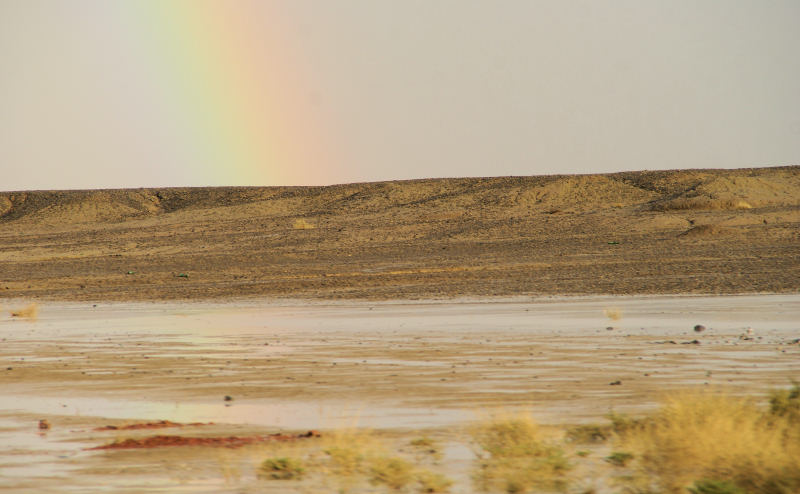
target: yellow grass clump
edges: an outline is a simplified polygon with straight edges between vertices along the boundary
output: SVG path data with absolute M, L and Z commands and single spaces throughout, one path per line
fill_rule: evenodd
M 418 483 L 418 491 L 422 493 L 441 493 L 448 492 L 453 483 L 454 482 L 442 474 L 425 470 L 419 470 L 416 474 L 416 479 Z
M 352 476 L 363 472 L 367 458 L 381 454 L 385 447 L 368 431 L 342 429 L 325 436 L 323 452 L 328 456 L 328 467 L 331 473 L 342 476 Z
M 604 312 L 605 316 L 614 321 L 621 320 L 622 316 L 623 313 L 621 309 L 614 307 L 610 307 L 612 308 L 608 308 L 604 309 Z
M 274 458 L 269 458 L 263 461 L 259 469 L 259 477 L 277 480 L 289 480 L 293 479 L 298 480 L 304 476 L 305 472 L 304 462 L 301 460 L 289 457 L 278 457 Z
M 346 491 L 355 486 L 363 479 L 375 486 L 383 485 L 394 490 L 403 490 L 415 485 L 418 492 L 434 493 L 439 492 L 447 492 L 452 484 L 451 480 L 440 474 L 417 466 L 408 459 L 393 455 L 382 441 L 369 431 L 363 430 L 338 430 L 327 436 L 323 445 L 324 460 L 318 467 L 330 477 L 339 481 L 341 490 Z
M 543 489 L 560 490 L 566 487 L 566 472 L 571 468 L 562 449 L 543 440 L 536 421 L 528 414 L 499 416 L 474 426 L 471 432 L 473 440 L 480 448 L 478 466 L 474 479 L 479 488 L 483 490 L 500 490 L 510 493 L 519 493 Z
M 391 488 L 398 490 L 407 486 L 414 478 L 413 472 L 415 467 L 409 462 L 404 459 L 396 457 L 386 457 L 381 456 L 370 459 L 369 470 L 370 483 L 374 485 L 386 485 Z
M 33 303 L 22 309 L 14 310 L 10 311 L 10 315 L 13 317 L 25 318 L 30 319 L 36 319 L 38 315 L 38 305 L 35 303 Z
M 668 397 L 659 411 L 650 419 L 622 433 L 621 443 L 627 451 L 631 451 L 640 465 L 640 481 L 650 485 L 640 486 L 645 490 L 668 493 L 691 492 L 694 486 L 723 482 L 746 493 L 773 494 L 787 494 L 800 492 L 800 431 L 797 423 L 786 417 L 763 411 L 750 400 L 712 393 L 684 393 Z
M 293 229 L 298 230 L 302 230 L 313 229 L 317 227 L 312 223 L 303 218 L 299 218 L 294 221 L 293 225 Z

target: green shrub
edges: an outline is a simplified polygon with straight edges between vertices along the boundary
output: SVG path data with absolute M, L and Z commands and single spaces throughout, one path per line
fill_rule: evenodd
M 800 423 L 800 383 L 794 381 L 792 388 L 785 390 L 774 390 L 771 394 L 769 401 L 770 405 L 770 413 L 775 416 L 783 417 L 793 423 Z
M 691 494 L 747 494 L 746 491 L 727 481 L 711 480 L 702 480 L 700 481 L 696 481 L 693 486 L 687 488 Z
M 260 467 L 259 476 L 272 479 L 280 480 L 299 479 L 304 475 L 305 471 L 302 461 L 300 460 L 284 457 L 278 458 L 270 458 L 263 461 Z
M 624 467 L 633 459 L 634 455 L 630 453 L 626 452 L 621 452 L 617 451 L 605 458 L 605 462 L 606 461 L 616 466 Z

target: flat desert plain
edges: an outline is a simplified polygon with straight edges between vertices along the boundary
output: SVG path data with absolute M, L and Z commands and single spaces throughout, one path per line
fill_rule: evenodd
M 751 399 L 759 413 L 766 413 L 768 401 L 800 375 L 800 167 L 754 169 L 635 172 L 606 175 L 427 180 L 318 187 L 163 189 L 0 193 L 0 490 L 7 492 L 567 492 L 571 493 L 684 492 L 691 482 L 716 482 L 721 460 L 681 467 L 681 477 L 658 470 L 623 436 L 675 391 Z M 779 466 L 755 464 L 736 481 L 757 493 L 767 486 L 800 487 L 800 468 L 793 450 L 785 449 Z M 505 457 L 496 437 L 519 442 Z

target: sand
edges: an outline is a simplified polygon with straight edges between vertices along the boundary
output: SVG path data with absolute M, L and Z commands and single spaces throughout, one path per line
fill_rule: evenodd
M 796 293 L 800 286 L 800 166 L 756 169 L 631 172 L 603 175 L 440 179 L 311 187 L 156 189 L 0 193 L 0 298 L 67 300 L 128 300 L 273 298 L 390 300 L 490 296 L 604 294 L 649 294 Z

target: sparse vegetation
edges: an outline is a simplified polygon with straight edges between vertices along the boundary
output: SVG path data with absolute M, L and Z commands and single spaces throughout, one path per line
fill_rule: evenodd
M 435 458 L 439 458 L 441 455 L 440 449 L 436 441 L 426 436 L 411 440 L 409 444 L 413 449 L 415 453 L 431 455 Z
M 479 461 L 478 470 L 475 476 L 475 481 L 482 489 L 489 490 L 501 489 L 509 493 L 517 493 L 526 492 L 532 489 L 547 489 L 562 490 L 566 485 L 566 472 L 571 468 L 562 449 L 555 445 L 549 444 L 541 439 L 538 426 L 534 420 L 528 415 L 521 414 L 516 416 L 500 417 L 478 425 L 472 430 L 472 436 L 484 455 Z
M 397 457 L 377 457 L 371 459 L 369 463 L 369 481 L 374 485 L 384 484 L 393 489 L 401 489 L 410 483 L 414 478 L 413 472 L 414 470 L 413 465 L 404 459 Z
M 692 494 L 748 494 L 746 491 L 727 481 L 711 480 L 704 480 L 700 481 L 696 481 L 692 486 L 686 489 Z
M 301 479 L 305 473 L 304 463 L 297 459 L 285 457 L 279 458 L 269 458 L 263 461 L 259 469 L 259 476 L 265 478 L 280 480 Z
M 648 422 L 648 418 L 634 418 L 624 414 L 620 414 L 615 412 L 611 412 L 605 416 L 611 423 L 611 431 L 619 435 L 625 434 L 635 430 L 641 429 Z
M 329 457 L 332 470 L 335 474 L 347 476 L 356 474 L 361 472 L 365 459 L 365 452 L 358 446 L 349 447 L 341 445 L 336 445 L 326 449 L 325 452 Z
M 591 424 L 589 425 L 581 425 L 569 428 L 566 433 L 566 440 L 573 443 L 582 444 L 601 443 L 606 441 L 612 436 L 612 427 L 609 425 L 601 425 Z
M 697 479 L 722 479 L 746 493 L 773 494 L 788 494 L 800 491 L 800 440 L 795 425 L 787 417 L 764 412 L 750 400 L 711 393 L 705 394 L 679 394 L 668 398 L 661 409 L 648 421 L 642 423 L 639 427 L 627 428 L 623 434 L 621 443 L 636 454 L 643 477 L 648 479 L 659 492 L 678 493 Z M 694 486 L 698 493 L 714 492 L 714 484 L 704 481 Z
M 447 492 L 452 484 L 451 480 L 438 473 L 419 468 L 409 459 L 389 454 L 384 444 L 368 431 L 353 431 L 349 430 L 327 435 L 330 439 L 324 450 L 326 460 L 321 468 L 342 479 L 344 485 L 351 486 L 365 479 L 374 485 L 383 485 L 395 490 L 405 489 L 416 482 L 419 492 L 430 493 Z M 436 452 L 435 442 L 428 437 L 414 439 L 409 443 L 414 447 Z
M 626 452 L 616 451 L 609 455 L 604 460 L 613 465 L 622 467 L 627 466 L 628 463 L 634 458 L 633 454 Z
M 409 444 L 417 448 L 428 449 L 435 449 L 435 442 L 430 438 L 426 436 L 411 440 Z
M 453 483 L 452 480 L 441 474 L 427 470 L 424 470 L 417 472 L 416 477 L 419 487 L 419 491 L 423 493 L 441 493 L 448 492 Z
M 790 422 L 796 424 L 800 423 L 800 383 L 795 381 L 790 389 L 786 390 L 774 390 L 771 394 L 769 401 L 770 405 L 770 413 L 775 416 L 784 418 Z

